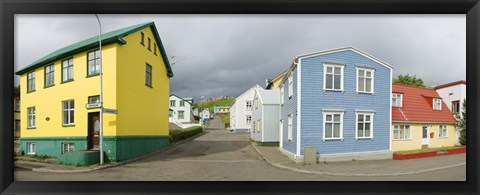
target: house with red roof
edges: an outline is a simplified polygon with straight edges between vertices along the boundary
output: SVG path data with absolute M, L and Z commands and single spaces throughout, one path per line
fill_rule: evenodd
M 456 120 L 440 95 L 433 89 L 426 88 L 394 83 L 392 87 L 392 151 L 413 150 L 427 148 L 435 148 L 455 145 L 455 128 Z

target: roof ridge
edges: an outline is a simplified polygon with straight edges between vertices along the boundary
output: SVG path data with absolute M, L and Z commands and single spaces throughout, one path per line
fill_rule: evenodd
M 432 89 L 424 87 L 418 86 L 414 86 L 406 84 L 398 83 L 392 83 L 392 85 L 398 85 L 410 87 L 413 87 L 423 89 L 436 91 L 432 88 Z

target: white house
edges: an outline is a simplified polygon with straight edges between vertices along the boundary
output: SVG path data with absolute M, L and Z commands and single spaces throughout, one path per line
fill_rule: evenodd
M 445 84 L 437 86 L 434 88 L 446 104 L 447 106 L 454 115 L 456 117 L 457 117 L 457 113 L 461 118 L 461 114 L 464 110 L 463 109 L 463 103 L 466 99 L 466 81 L 464 80 L 454 82 Z M 460 133 L 457 129 L 456 134 L 456 144 L 460 146 L 459 139 Z M 458 117 L 457 120 L 459 119 Z
M 251 129 L 252 115 L 253 98 L 255 91 L 255 89 L 263 89 L 259 85 L 255 85 L 236 98 L 230 107 L 230 128 L 232 131 L 239 132 L 247 132 Z
M 169 105 L 170 111 L 169 116 L 170 120 L 172 120 L 181 123 L 192 123 L 195 121 L 194 120 L 192 112 L 192 105 L 191 101 L 188 101 L 174 94 L 171 94 L 169 100 Z
M 210 118 L 210 112 L 208 108 L 204 108 L 202 112 L 200 112 L 200 118 L 203 120 L 209 120 Z
M 252 122 L 252 130 L 250 134 L 252 139 L 259 142 L 266 143 L 278 143 L 280 134 L 279 126 L 280 118 L 280 90 L 273 90 L 255 89 L 255 92 L 253 101 Z

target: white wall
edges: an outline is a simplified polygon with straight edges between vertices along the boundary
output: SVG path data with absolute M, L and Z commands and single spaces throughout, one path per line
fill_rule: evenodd
M 457 85 L 436 90 L 437 92 L 443 100 L 447 105 L 448 109 L 452 110 L 451 105 L 452 107 L 452 101 L 460 100 L 460 112 L 464 111 L 463 110 L 463 108 L 462 104 L 466 97 L 466 85 L 462 84 Z
M 192 105 L 187 101 L 184 101 L 184 105 L 182 108 L 180 105 L 180 101 L 183 100 L 178 97 L 174 95 L 171 95 L 169 99 L 169 108 L 173 110 L 172 119 L 182 123 L 190 123 L 191 121 L 191 109 Z M 179 119 L 178 116 L 178 112 L 180 111 L 184 111 L 184 115 L 183 119 Z M 171 100 L 175 100 L 175 105 L 174 107 L 170 106 L 170 101 L 173 101 Z
M 252 108 L 253 106 L 253 97 L 255 93 L 255 88 L 259 88 L 259 86 L 254 86 L 241 95 L 235 99 L 235 102 L 230 109 L 230 116 L 231 118 L 230 122 L 230 126 L 234 129 L 251 129 L 251 125 L 253 122 L 249 124 L 246 124 L 246 116 L 248 115 L 252 116 L 252 110 L 247 110 L 246 106 L 246 102 L 248 101 L 252 101 Z M 232 115 L 234 116 L 232 120 Z

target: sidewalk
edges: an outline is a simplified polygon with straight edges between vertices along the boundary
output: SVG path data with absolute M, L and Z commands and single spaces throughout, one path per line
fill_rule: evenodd
M 466 165 L 466 153 L 459 154 L 426 158 L 406 160 L 382 160 L 360 161 L 330 162 L 325 163 L 321 162 L 311 165 L 296 164 L 279 150 L 278 147 L 259 146 L 251 141 L 252 146 L 256 149 L 260 156 L 268 163 L 273 166 L 280 168 L 303 173 L 339 176 L 395 176 L 421 173 L 444 169 Z
M 119 162 L 105 163 L 107 164 L 99 165 L 99 164 L 87 166 L 80 166 L 78 167 L 69 165 L 65 165 L 53 163 L 35 162 L 23 160 L 18 160 L 14 162 L 14 167 L 19 168 L 27 169 L 36 172 L 40 172 L 63 173 L 69 173 L 88 172 L 101 169 L 118 166 L 121 165 L 133 162 L 152 155 L 161 152 L 169 150 L 175 148 L 175 147 L 184 143 L 195 139 L 207 133 L 204 130 L 204 132 L 178 142 L 173 145 L 167 147 L 147 154 L 143 155 L 139 157 Z

